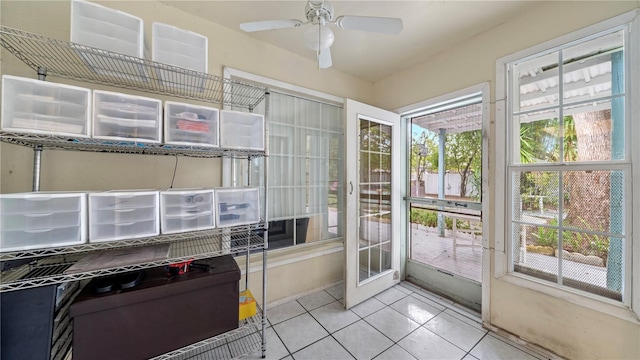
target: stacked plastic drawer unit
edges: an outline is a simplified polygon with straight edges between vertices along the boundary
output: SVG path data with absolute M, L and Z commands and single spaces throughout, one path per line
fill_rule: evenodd
M 40 193 L 33 193 L 0 194 L 0 252 L 15 251 L 83 244 L 87 239 L 87 219 L 86 212 L 87 202 L 85 193 L 38 192 Z
M 152 25 L 152 60 L 158 62 L 190 70 L 201 73 L 206 73 L 208 66 L 208 40 L 205 36 L 167 24 L 154 22 Z M 205 79 L 200 74 L 181 74 L 179 80 L 174 73 L 162 70 L 158 70 L 157 75 L 163 85 L 202 91 Z
M 234 111 L 220 110 L 220 146 L 224 148 L 246 149 L 257 150 L 264 150 L 264 116 L 260 114 Z
M 93 133 L 93 138 L 159 143 L 161 139 L 161 113 L 162 109 L 160 100 L 146 97 L 136 96 L 113 92 L 94 90 Z
M 71 42 L 80 44 L 76 50 L 78 54 L 95 72 L 100 74 L 128 78 L 132 76 L 147 78 L 141 63 L 135 65 L 135 58 L 143 58 L 144 47 L 143 26 L 143 20 L 133 15 L 89 2 L 75 0 L 71 1 Z M 128 56 L 128 60 L 131 65 L 124 68 L 111 66 L 110 56 L 99 50 L 104 50 Z M 91 47 L 86 49 L 83 45 Z
M 84 88 L 6 75 L 2 76 L 2 129 L 9 131 L 60 135 L 61 136 L 86 137 L 90 136 L 91 90 Z
M 243 225 L 256 223 L 260 221 L 260 211 L 259 188 L 219 188 L 215 190 L 215 198 L 217 222 L 217 227 L 227 227 L 239 225 Z
M 214 190 L 188 190 L 169 190 L 161 192 L 161 232 L 164 234 L 210 229 L 215 227 L 213 202 L 214 194 Z
M 159 207 L 159 191 L 138 191 L 132 190 L 130 191 L 112 191 L 89 193 L 89 242 L 102 242 L 146 237 L 158 235 L 160 230 Z
M 193 145 L 214 147 L 218 147 L 219 109 L 175 102 L 165 101 L 164 124 L 164 143 L 168 144 L 185 145 Z

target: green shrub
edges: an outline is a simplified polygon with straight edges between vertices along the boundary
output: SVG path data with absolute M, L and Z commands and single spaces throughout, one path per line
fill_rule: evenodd
M 411 223 L 419 224 L 424 226 L 433 228 L 437 227 L 438 216 L 436 211 L 416 208 L 412 208 L 410 212 L 410 219 Z M 452 229 L 453 221 L 452 219 L 447 217 L 445 220 L 445 225 L 446 229 Z M 461 226 L 461 223 L 457 224 Z
M 536 239 L 537 244 L 540 246 L 546 246 L 551 247 L 555 249 L 558 247 L 558 240 L 557 229 L 554 228 L 538 227 L 537 232 L 532 234 Z

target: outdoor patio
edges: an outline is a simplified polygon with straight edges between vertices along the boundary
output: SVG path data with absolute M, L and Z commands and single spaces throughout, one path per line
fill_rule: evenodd
M 477 239 L 478 246 L 474 246 L 456 247 L 454 257 L 453 234 L 452 230 L 445 230 L 445 237 L 440 237 L 437 232 L 437 229 L 415 224 L 411 224 L 411 237 L 410 258 L 416 261 L 419 261 L 434 267 L 469 279 L 477 282 L 481 282 L 482 276 L 482 263 L 481 258 L 482 254 L 481 239 Z M 471 235 L 467 233 L 457 233 L 458 245 L 471 245 Z

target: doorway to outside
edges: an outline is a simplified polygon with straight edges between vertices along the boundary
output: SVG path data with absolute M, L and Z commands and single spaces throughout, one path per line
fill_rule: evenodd
M 483 120 L 486 116 L 486 100 L 483 96 L 485 86 L 479 86 L 414 106 L 401 114 L 407 128 L 407 194 L 406 201 L 408 229 L 406 279 L 430 290 L 446 296 L 470 308 L 480 311 L 482 294 L 482 272 L 483 234 L 482 211 L 483 149 Z

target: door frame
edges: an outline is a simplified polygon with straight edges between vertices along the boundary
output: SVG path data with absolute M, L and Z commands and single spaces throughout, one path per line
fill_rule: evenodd
M 401 278 L 400 265 L 404 262 L 400 255 L 400 251 L 402 239 L 400 235 L 403 227 L 401 221 L 403 189 L 404 185 L 401 179 L 401 168 L 403 152 L 401 123 L 399 114 L 378 108 L 349 99 L 345 99 L 344 109 L 346 126 L 345 137 L 346 164 L 344 185 L 346 201 L 345 244 L 344 299 L 344 306 L 348 309 L 362 302 L 400 282 Z M 359 227 L 360 222 L 358 185 L 360 181 L 358 161 L 359 149 L 359 127 L 361 119 L 371 120 L 392 126 L 391 191 L 391 233 L 392 237 L 391 246 L 391 269 L 361 283 L 358 282 L 359 260 Z
M 482 236 L 482 273 L 481 296 L 481 315 L 484 323 L 489 323 L 490 317 L 491 256 L 489 240 L 493 231 L 490 225 L 489 213 L 490 209 L 504 204 L 491 204 L 490 190 L 491 178 L 489 163 L 489 140 L 491 133 L 490 117 L 491 113 L 490 94 L 490 82 L 484 82 L 466 88 L 422 101 L 393 110 L 401 115 L 403 131 L 405 137 L 411 130 L 407 125 L 406 116 L 429 106 L 481 91 L 482 97 L 482 201 L 481 207 L 483 215 L 482 220 L 483 231 Z M 415 266 L 414 262 L 409 260 L 410 234 L 410 227 L 406 226 L 405 238 L 407 242 L 403 244 L 403 280 L 407 277 L 410 269 Z M 403 200 L 404 215 L 403 222 L 408 223 L 409 201 Z M 410 158 L 406 158 L 403 171 L 408 172 Z M 410 187 L 410 178 L 403 185 L 407 194 Z M 406 145 L 405 154 L 409 154 L 410 143 L 403 139 Z M 446 281 L 437 277 L 429 281 Z

